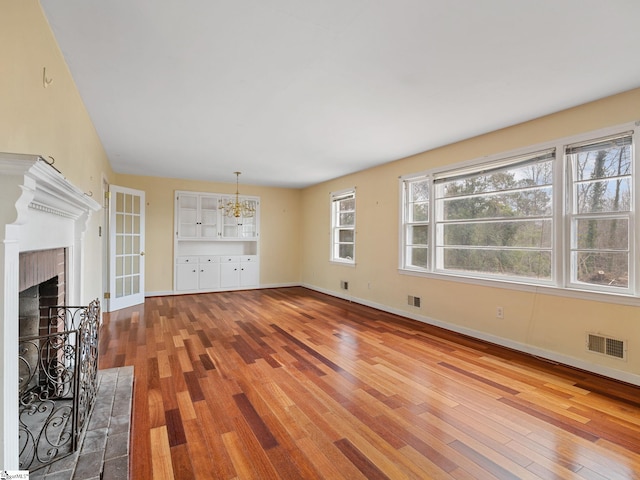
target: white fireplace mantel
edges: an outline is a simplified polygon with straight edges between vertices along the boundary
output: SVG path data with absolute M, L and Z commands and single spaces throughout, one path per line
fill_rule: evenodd
M 60 248 L 68 248 L 66 286 L 67 302 L 72 305 L 82 301 L 83 241 L 91 213 L 100 209 L 101 205 L 72 184 L 59 172 L 39 156 L 32 155 L 0 153 L 0 312 L 0 429 L 2 433 L 0 452 L 0 470 L 19 470 L 18 419 L 18 308 L 19 256 L 20 252 Z

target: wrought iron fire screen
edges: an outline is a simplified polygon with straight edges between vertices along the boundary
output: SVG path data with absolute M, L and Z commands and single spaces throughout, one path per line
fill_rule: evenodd
M 77 307 L 61 306 L 49 307 L 47 323 L 47 334 L 37 336 L 19 338 L 19 427 L 20 469 L 33 471 L 76 451 L 78 443 L 96 398 L 98 362 L 98 334 L 100 323 L 100 304 L 97 298 L 87 306 Z

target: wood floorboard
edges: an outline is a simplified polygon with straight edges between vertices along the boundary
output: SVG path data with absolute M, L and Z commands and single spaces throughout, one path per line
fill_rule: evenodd
M 130 479 L 223 479 L 338 479 L 640 479 L 640 388 L 543 360 L 442 329 L 301 288 L 288 288 L 147 298 L 143 305 L 105 314 L 100 339 L 100 369 L 134 365 L 133 415 L 131 434 Z

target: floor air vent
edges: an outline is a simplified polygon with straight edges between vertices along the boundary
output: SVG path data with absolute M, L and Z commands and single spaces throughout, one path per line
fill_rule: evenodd
M 625 341 L 591 333 L 587 333 L 587 349 L 592 352 L 620 359 L 626 359 L 626 343 Z

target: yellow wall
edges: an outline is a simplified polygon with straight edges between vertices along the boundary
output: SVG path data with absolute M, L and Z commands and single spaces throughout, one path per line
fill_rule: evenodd
M 305 285 L 343 297 L 348 295 L 359 301 L 477 335 L 503 344 L 541 353 L 550 352 L 552 357 L 586 367 L 596 366 L 640 375 L 640 307 L 578 299 L 400 274 L 398 270 L 399 218 L 399 176 L 419 172 L 438 166 L 460 162 L 640 119 L 640 88 L 559 113 L 340 178 L 305 189 L 302 194 L 301 278 Z M 329 263 L 330 218 L 329 213 L 329 193 L 354 186 L 357 190 L 356 267 Z M 627 362 L 598 356 L 585 350 L 585 336 L 588 330 L 628 341 L 628 358 Z M 407 295 L 421 296 L 422 308 L 408 307 Z M 504 306 L 505 318 L 501 320 L 495 318 L 496 306 Z M 340 290 L 340 280 L 349 280 L 349 291 Z
M 317 185 L 301 191 L 242 185 L 242 193 L 262 197 L 261 264 L 261 284 L 272 285 L 301 282 L 314 288 L 340 295 L 339 280 L 350 281 L 349 294 L 360 301 L 415 316 L 417 311 L 406 306 L 407 294 L 423 297 L 419 316 L 461 330 L 475 331 L 481 336 L 575 360 L 580 364 L 640 375 L 640 314 L 636 307 L 411 276 L 398 274 L 398 176 L 509 150 L 640 118 L 640 89 L 519 125 Z M 55 157 L 56 165 L 70 181 L 99 200 L 103 174 L 109 182 L 146 191 L 147 203 L 146 291 L 163 293 L 172 289 L 173 243 L 173 193 L 174 189 L 233 193 L 235 185 L 114 174 L 37 0 L 0 0 L 0 152 L 29 153 Z M 357 186 L 357 266 L 351 267 L 329 264 L 329 192 Z M 85 302 L 101 295 L 102 273 L 101 242 L 97 227 L 103 223 L 102 211 L 93 215 L 86 235 Z M 587 354 L 583 340 L 588 330 L 628 340 L 628 360 L 624 362 Z M 505 320 L 495 320 L 495 305 L 505 308 Z M 44 67 L 52 83 L 45 88 L 42 77 Z
M 109 179 L 113 174 L 99 138 L 87 113 L 65 62 L 37 0 L 0 0 L 0 152 L 36 154 L 55 158 L 55 165 L 71 182 L 84 191 L 93 193 L 96 200 L 100 203 L 102 175 Z M 102 296 L 102 243 L 97 229 L 103 222 L 102 211 L 93 214 L 86 234 L 85 269 L 83 276 L 85 282 L 83 303 Z M 51 82 L 46 88 L 43 83 L 43 68 Z
M 145 191 L 146 203 L 146 246 L 145 290 L 150 294 L 165 293 L 173 290 L 174 190 L 222 193 L 235 193 L 236 187 L 235 183 L 220 183 L 127 175 L 117 175 L 116 184 Z M 299 283 L 299 266 L 300 244 L 299 238 L 300 206 L 300 190 L 262 187 L 240 184 L 240 192 L 244 195 L 259 196 L 261 201 L 260 250 L 260 285 L 273 286 Z

